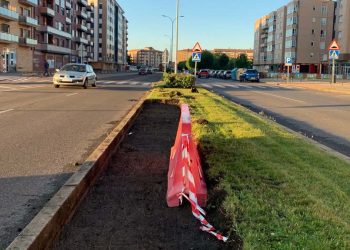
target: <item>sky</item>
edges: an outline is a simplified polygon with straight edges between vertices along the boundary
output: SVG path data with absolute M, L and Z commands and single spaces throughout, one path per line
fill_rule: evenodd
M 179 49 L 192 48 L 197 41 L 201 44 L 202 48 L 210 50 L 214 48 L 253 48 L 254 42 L 254 23 L 256 19 L 273 11 L 291 1 L 289 0 L 187 0 L 180 0 L 180 15 L 185 16 L 179 19 Z M 176 14 L 176 0 L 116 0 L 125 11 L 125 15 L 129 22 L 128 36 L 129 40 L 128 50 L 135 49 L 140 49 L 146 47 L 152 47 L 162 51 L 166 48 L 170 49 L 171 25 L 171 21 L 161 16 L 166 15 L 174 18 Z M 175 42 L 175 21 L 174 23 L 174 44 Z

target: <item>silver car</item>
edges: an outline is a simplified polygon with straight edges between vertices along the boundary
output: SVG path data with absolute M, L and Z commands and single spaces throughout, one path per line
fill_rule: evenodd
M 61 69 L 56 72 L 53 77 L 53 81 L 54 87 L 59 88 L 61 85 L 80 86 L 87 88 L 89 84 L 93 87 L 96 87 L 96 81 L 97 79 L 93 69 L 92 66 L 85 64 L 79 64 L 71 63 L 73 64 L 68 64 L 64 65 Z

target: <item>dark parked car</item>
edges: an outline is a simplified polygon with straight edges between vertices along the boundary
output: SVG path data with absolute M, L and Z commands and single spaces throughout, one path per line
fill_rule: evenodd
M 208 70 L 203 70 L 203 69 L 199 71 L 198 74 L 198 78 L 203 78 L 201 77 L 205 78 L 209 78 L 209 74 Z
M 153 74 L 153 72 L 152 68 L 147 68 L 147 74 Z
M 147 75 L 147 70 L 144 68 L 140 68 L 138 74 L 141 75 Z
M 222 79 L 225 71 L 224 70 L 220 70 L 218 74 L 217 73 L 217 78 L 218 78 Z
M 231 70 L 226 70 L 228 71 L 225 71 L 223 78 L 226 79 L 231 79 Z
M 251 69 L 247 69 L 244 73 L 240 75 L 240 82 L 246 81 L 250 81 L 255 82 L 253 81 L 259 82 L 260 80 L 260 76 L 257 70 Z

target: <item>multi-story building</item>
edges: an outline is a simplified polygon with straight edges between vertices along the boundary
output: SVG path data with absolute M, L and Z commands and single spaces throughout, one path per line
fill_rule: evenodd
M 0 71 L 5 72 L 15 71 L 30 72 L 33 70 L 33 50 L 37 43 L 34 34 L 34 30 L 38 25 L 38 21 L 34 14 L 34 10 L 38 4 L 37 0 L 0 0 L 0 51 L 1 55 L 0 64 Z
M 180 62 L 187 61 L 189 57 L 190 58 L 192 55 L 192 49 L 185 49 L 181 50 L 178 50 L 177 53 L 177 61 Z
M 94 57 L 92 63 L 95 69 L 102 70 L 124 70 L 127 63 L 127 44 L 128 38 L 127 36 L 128 22 L 124 15 L 124 11 L 119 5 L 116 0 L 90 0 L 93 4 L 95 8 L 95 20 L 94 33 L 95 31 L 94 41 L 96 45 L 94 49 Z
M 225 54 L 230 58 L 236 58 L 240 56 L 242 54 L 246 54 L 249 60 L 253 60 L 253 50 L 251 49 L 213 49 L 211 52 L 214 54 Z
M 93 7 L 89 5 L 86 0 L 63 0 L 59 1 L 55 0 L 40 0 L 39 5 L 35 10 L 39 20 L 39 26 L 36 31 L 36 36 L 38 43 L 34 52 L 34 71 L 42 71 L 44 68 L 44 62 L 47 61 L 52 69 L 61 67 L 63 65 L 70 62 L 88 62 L 92 55 L 93 43 L 91 37 L 93 33 L 91 26 L 93 25 L 93 20 L 91 17 L 91 12 L 93 11 Z
M 157 68 L 160 68 L 163 63 L 163 54 L 164 52 L 156 50 L 151 47 L 147 47 L 143 49 L 135 49 L 131 50 L 128 52 L 131 58 L 131 59 L 134 63 L 135 64 L 139 66 L 145 66 Z
M 345 63 L 350 64 L 350 28 L 349 30 L 350 24 L 350 1 L 348 0 L 338 0 L 337 3 L 336 12 L 335 33 L 335 37 L 339 43 L 341 51 L 340 58 L 339 58 L 341 62 Z
M 255 27 L 254 56 L 254 67 L 261 71 L 276 71 L 280 69 L 283 64 L 286 57 L 291 57 L 295 65 L 297 65 L 301 72 L 310 73 L 320 73 L 326 70 L 328 63 L 328 45 L 332 40 L 333 36 L 334 18 L 335 2 L 331 0 L 293 0 L 285 6 L 256 21 Z

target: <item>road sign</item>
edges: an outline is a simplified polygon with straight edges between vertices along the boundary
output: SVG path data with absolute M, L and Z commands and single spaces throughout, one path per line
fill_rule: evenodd
M 194 52 L 193 54 L 192 52 L 192 61 L 195 62 L 201 62 L 201 58 L 202 54 L 198 52 Z
M 292 58 L 290 57 L 286 57 L 285 60 L 285 66 L 292 66 L 293 62 Z
M 340 48 L 336 40 L 333 40 L 330 46 L 329 45 L 329 50 L 340 50 Z
M 329 50 L 329 59 L 335 59 L 335 60 L 339 59 L 340 51 L 341 50 Z
M 200 52 L 201 54 L 202 50 L 202 49 L 199 43 L 197 42 L 193 48 L 192 51 L 195 52 Z

